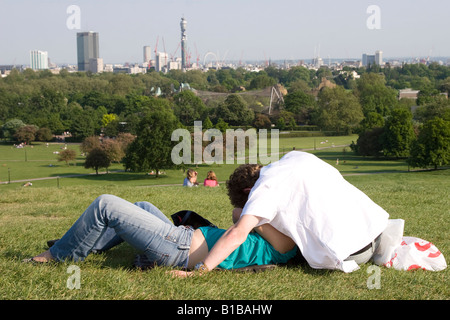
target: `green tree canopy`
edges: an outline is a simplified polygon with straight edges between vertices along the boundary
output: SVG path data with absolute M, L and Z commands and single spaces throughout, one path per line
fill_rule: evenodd
M 351 93 L 345 90 L 341 87 L 337 87 L 333 88 L 323 88 L 319 94 L 318 108 L 316 118 L 316 122 L 319 127 L 324 130 L 334 131 L 343 134 L 351 133 L 359 124 L 363 117 L 361 106 L 357 98 Z
M 158 177 L 160 169 L 174 167 L 171 157 L 171 151 L 175 144 L 171 139 L 172 132 L 179 127 L 179 122 L 171 110 L 162 109 L 148 113 L 143 117 L 138 126 L 136 138 L 128 147 L 124 160 L 124 165 L 127 170 L 142 172 L 154 170 Z
M 412 113 L 408 110 L 404 108 L 397 108 L 391 111 L 391 115 L 386 119 L 384 130 L 382 137 L 383 151 L 385 156 L 399 158 L 408 157 L 411 144 L 415 137 L 412 121 Z
M 206 107 L 201 99 L 195 95 L 192 91 L 186 90 L 181 92 L 174 96 L 174 113 L 178 118 L 184 125 L 193 125 L 195 121 L 203 119 L 206 112 Z
M 85 164 L 84 165 L 86 169 L 91 168 L 95 169 L 97 176 L 99 168 L 106 168 L 106 169 L 110 166 L 111 162 L 106 151 L 102 148 L 95 148 L 90 151 L 85 160 Z
M 450 162 L 450 121 L 446 121 L 440 118 L 434 118 L 426 122 L 421 129 L 417 139 L 412 143 L 411 154 L 408 163 L 412 166 L 425 168 L 430 165 L 434 166 L 434 170 L 439 166 L 448 165 Z
M 301 90 L 299 90 L 288 93 L 284 99 L 285 107 L 286 110 L 293 113 L 296 117 L 296 118 L 299 123 L 308 124 L 311 120 L 312 114 L 316 107 L 316 102 L 314 96 L 308 94 Z
M 223 120 L 231 125 L 244 125 L 251 124 L 254 118 L 254 110 L 249 109 L 245 101 L 239 95 L 235 94 L 230 94 L 225 100 L 224 102 L 220 104 L 216 110 L 216 118 L 222 118 Z
M 359 98 L 364 114 L 366 115 L 371 112 L 376 112 L 384 116 L 389 115 L 391 109 L 397 105 L 397 91 L 386 86 L 386 81 L 384 75 L 376 73 L 364 73 L 357 83 L 356 93 Z
M 22 120 L 18 119 L 12 119 L 3 124 L 1 130 L 2 128 L 3 136 L 4 138 L 11 139 L 13 138 L 17 130 L 22 127 L 26 125 L 25 124 Z

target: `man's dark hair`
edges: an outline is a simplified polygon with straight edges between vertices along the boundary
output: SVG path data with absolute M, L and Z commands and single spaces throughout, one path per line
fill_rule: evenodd
M 259 178 L 260 170 L 263 166 L 256 164 L 244 164 L 235 169 L 235 170 L 230 176 L 226 183 L 228 191 L 228 195 L 233 206 L 239 208 L 243 208 L 248 199 L 249 192 Z

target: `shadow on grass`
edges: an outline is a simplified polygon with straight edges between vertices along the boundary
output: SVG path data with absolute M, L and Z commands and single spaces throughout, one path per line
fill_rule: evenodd
M 109 173 L 102 172 L 98 174 L 94 173 L 83 174 L 81 173 L 65 173 L 62 175 L 54 174 L 50 175 L 53 177 L 68 178 L 73 178 L 84 179 L 92 181 L 109 181 L 113 182 L 122 181 L 133 181 L 137 180 L 150 181 L 157 181 L 163 183 L 168 180 L 169 176 L 162 174 L 157 177 L 155 175 L 151 175 L 144 173 L 117 172 L 107 172 Z
M 356 155 L 350 152 L 346 153 L 340 152 L 338 150 L 334 151 L 319 151 L 314 154 L 324 161 L 329 161 L 333 162 L 339 159 L 339 164 L 344 164 L 349 163 L 352 165 L 367 167 L 372 166 L 372 167 L 391 168 L 405 167 L 407 164 L 405 159 L 391 159 L 385 158 L 365 157 Z

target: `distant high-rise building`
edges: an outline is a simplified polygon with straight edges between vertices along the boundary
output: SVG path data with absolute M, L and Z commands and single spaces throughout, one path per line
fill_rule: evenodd
M 181 31 L 181 53 L 182 57 L 181 62 L 181 67 L 183 71 L 186 70 L 187 66 L 187 57 L 186 53 L 187 49 L 187 38 L 186 31 L 187 21 L 183 18 L 182 18 L 180 23 Z
M 375 52 L 375 63 L 380 66 L 383 64 L 382 51 L 379 50 Z
M 156 70 L 154 70 L 158 72 L 163 71 L 167 71 L 168 58 L 168 54 L 163 52 L 158 52 L 157 56 L 156 57 Z
M 78 71 L 88 71 L 90 64 L 90 59 L 99 59 L 99 36 L 97 32 L 82 32 L 77 34 L 77 51 Z
M 146 63 L 150 64 L 151 56 L 151 47 L 149 46 L 144 46 L 143 49 L 143 62 Z
M 365 54 L 362 55 L 362 64 L 363 66 L 367 66 L 376 64 L 380 66 L 383 64 L 382 51 L 379 51 L 379 50 L 375 52 L 375 55 L 371 55 Z
M 103 72 L 104 67 L 102 58 L 91 58 L 89 61 L 89 69 L 87 69 L 93 73 L 99 73 Z
M 31 69 L 35 70 L 39 70 L 48 69 L 48 52 L 44 51 L 37 50 L 34 50 L 30 51 L 30 63 Z

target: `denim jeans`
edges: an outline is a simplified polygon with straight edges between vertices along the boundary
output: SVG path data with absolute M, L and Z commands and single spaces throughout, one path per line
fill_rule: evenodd
M 162 212 L 149 202 L 138 202 L 134 204 L 113 195 L 102 195 L 93 201 L 71 228 L 50 248 L 50 252 L 56 261 L 71 260 L 78 261 L 82 260 L 93 251 L 102 251 L 107 250 L 120 243 L 125 241 L 138 250 L 142 251 L 151 261 L 158 265 L 164 266 L 187 267 L 190 246 L 193 234 L 193 229 L 182 226 L 176 227 Z

